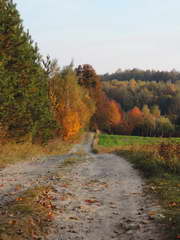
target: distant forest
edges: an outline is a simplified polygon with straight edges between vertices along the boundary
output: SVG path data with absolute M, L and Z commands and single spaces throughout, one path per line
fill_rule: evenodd
M 118 69 L 115 73 L 109 74 L 107 73 L 102 76 L 103 81 L 109 81 L 113 80 L 124 81 L 128 81 L 132 79 L 144 81 L 148 81 L 163 82 L 168 82 L 175 83 L 178 81 L 180 81 L 180 72 L 173 70 L 169 72 L 167 71 L 163 71 L 147 70 L 143 70 L 135 68 L 134 69 L 130 69 L 123 71 L 120 69 Z
M 122 129 L 121 132 L 125 131 L 127 133 L 138 135 L 158 136 L 162 135 L 170 136 L 171 134 L 174 136 L 179 136 L 180 114 L 180 73 L 174 70 L 170 72 L 164 71 L 153 71 L 147 70 L 145 71 L 137 69 L 123 71 L 119 70 L 112 74 L 106 74 L 102 76 L 103 88 L 109 98 L 117 102 L 121 107 L 124 114 L 125 122 L 130 124 Z M 136 118 L 134 121 L 132 115 Z M 161 129 L 164 124 L 164 130 Z M 145 122 L 141 119 L 144 118 Z

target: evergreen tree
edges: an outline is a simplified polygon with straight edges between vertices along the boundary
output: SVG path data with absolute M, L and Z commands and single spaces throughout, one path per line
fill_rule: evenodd
M 93 88 L 93 89 L 97 88 L 100 84 L 100 78 L 96 73 L 92 66 L 88 64 L 84 64 L 82 67 L 80 64 L 76 70 L 76 71 L 78 78 L 79 84 L 89 89 L 89 90 Z
M 44 127 L 51 128 L 54 124 L 49 108 L 48 91 L 48 77 L 41 65 L 41 58 L 36 44 L 34 44 L 29 33 L 24 31 L 19 13 L 15 5 L 12 0 L 0 0 L 0 79 L 0 124 L 7 130 L 10 135 L 20 136 L 32 132 L 34 136 L 40 135 L 44 135 Z M 46 131 L 45 135 L 48 137 L 50 133 Z

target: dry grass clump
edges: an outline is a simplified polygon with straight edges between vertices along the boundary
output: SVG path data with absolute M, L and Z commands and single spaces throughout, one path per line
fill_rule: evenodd
M 0 144 L 0 168 L 4 168 L 5 167 L 9 164 L 13 164 L 17 162 L 30 161 L 34 160 L 42 156 L 63 154 L 67 153 L 70 149 L 73 143 L 65 142 L 59 139 L 56 139 L 51 141 L 48 144 L 44 145 L 33 144 L 29 141 L 30 142 L 15 143 L 17 142 L 11 142 L 4 144 Z

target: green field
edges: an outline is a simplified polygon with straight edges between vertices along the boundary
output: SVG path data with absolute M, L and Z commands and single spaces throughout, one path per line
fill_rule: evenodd
M 154 194 L 158 197 L 163 208 L 163 212 L 162 214 L 166 217 L 161 221 L 167 225 L 167 234 L 169 235 L 169 239 L 171 240 L 180 238 L 180 138 L 166 138 L 127 136 L 110 135 L 104 134 L 100 134 L 98 144 L 94 150 L 98 153 L 103 152 L 112 152 L 118 155 L 123 157 L 133 164 L 133 166 L 141 171 L 147 180 L 148 191 Z
M 166 142 L 179 143 L 180 145 L 180 138 L 168 138 L 152 137 L 148 137 L 132 136 L 114 135 L 101 134 L 99 137 L 99 145 L 105 147 L 127 146 L 134 145 L 148 145 L 159 144 L 162 142 Z

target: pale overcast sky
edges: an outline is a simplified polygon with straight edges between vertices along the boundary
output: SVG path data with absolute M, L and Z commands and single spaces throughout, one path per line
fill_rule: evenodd
M 41 52 L 44 56 L 48 54 L 53 58 L 57 58 L 61 66 L 70 63 L 71 59 L 74 59 L 75 64 L 81 64 L 88 63 L 94 66 L 98 73 L 114 72 L 119 68 L 125 69 L 132 68 L 170 70 L 174 68 L 180 71 L 180 0 L 14 0 L 19 10 L 24 21 L 24 27 L 29 29 L 33 39 L 37 42 Z

